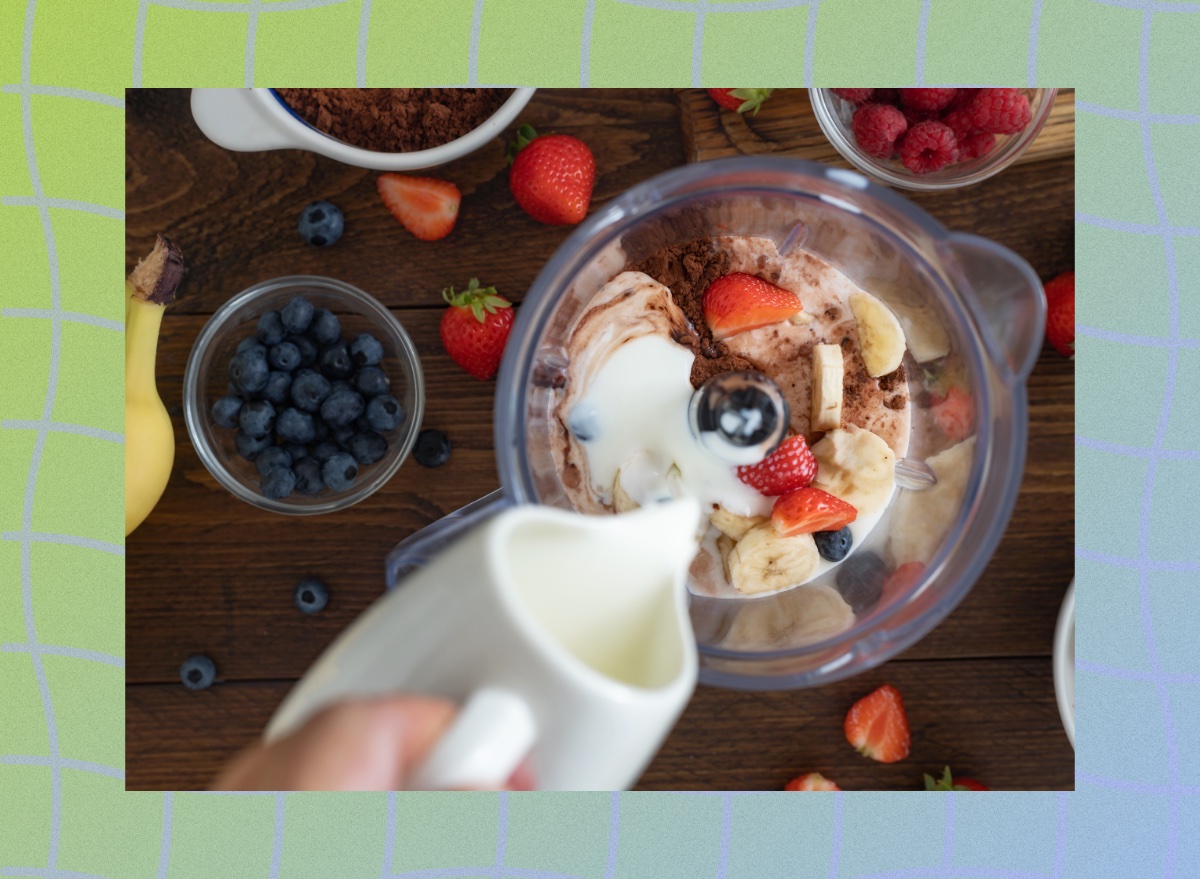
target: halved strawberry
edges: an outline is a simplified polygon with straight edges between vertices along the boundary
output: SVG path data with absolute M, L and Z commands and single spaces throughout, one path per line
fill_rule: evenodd
M 454 229 L 462 194 L 453 183 L 441 179 L 414 177 L 393 173 L 384 173 L 377 180 L 377 189 L 385 205 L 395 218 L 411 233 L 420 240 L 432 241 L 443 238 Z
M 1074 271 L 1062 273 L 1044 285 L 1045 296 L 1047 301 L 1046 337 L 1056 350 L 1066 357 L 1074 358 L 1075 330 L 1075 278 Z
M 706 289 L 703 298 L 703 308 L 706 322 L 712 331 L 714 340 L 720 341 L 741 332 L 784 321 L 802 311 L 802 303 L 795 294 L 767 282 L 755 276 L 743 273 L 730 273 L 714 280 Z
M 785 537 L 822 531 L 837 531 L 854 521 L 857 517 L 857 509 L 847 502 L 820 489 L 805 487 L 790 492 L 778 498 L 772 510 L 772 523 L 776 531 Z
M 925 790 L 932 791 L 938 790 L 945 791 L 986 791 L 990 789 L 977 780 L 969 777 L 953 777 L 950 768 L 946 765 L 942 777 L 936 780 L 929 774 L 924 775 Z
M 764 102 L 773 92 L 774 88 L 756 88 L 752 89 L 744 88 L 711 88 L 707 90 L 710 96 L 720 107 L 742 113 L 750 112 L 751 115 L 756 115 Z
M 911 741 L 909 727 L 900 693 L 889 684 L 880 687 L 854 704 L 846 716 L 844 730 L 848 742 L 863 755 L 880 762 L 891 763 L 904 759 L 909 753 Z
M 974 415 L 973 404 L 969 394 L 955 385 L 948 388 L 944 396 L 935 394 L 931 396 L 931 404 L 930 412 L 938 425 L 950 440 L 957 442 L 963 440 L 972 432 Z
M 765 496 L 777 496 L 809 485 L 816 476 L 817 462 L 803 436 L 795 435 L 785 439 L 777 449 L 757 464 L 737 467 L 738 478 Z
M 785 787 L 784 791 L 840 791 L 841 789 L 837 784 L 829 780 L 819 773 L 813 772 L 792 779 Z

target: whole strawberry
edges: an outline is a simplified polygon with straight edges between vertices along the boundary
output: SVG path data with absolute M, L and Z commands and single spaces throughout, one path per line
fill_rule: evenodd
M 472 277 L 466 290 L 456 293 L 452 287 L 444 290 L 442 296 L 449 305 L 440 322 L 440 336 L 445 349 L 452 359 L 471 375 L 482 380 L 491 379 L 497 371 L 514 319 L 514 314 L 509 301 L 498 295 L 493 287 L 481 288 L 477 279 Z
M 1075 326 L 1075 284 L 1074 271 L 1060 274 L 1045 284 L 1044 289 L 1047 302 L 1047 314 L 1046 333 L 1047 339 L 1062 355 L 1070 358 L 1074 358 Z
M 709 88 L 708 93 L 717 104 L 723 108 L 742 113 L 749 113 L 755 117 L 762 105 L 773 92 L 774 88 Z
M 511 166 L 509 180 L 511 190 L 517 203 L 534 219 L 550 225 L 569 225 L 579 223 L 586 216 L 595 180 L 595 160 L 590 150 L 582 141 L 567 135 L 538 136 L 532 126 L 524 125 L 518 130 L 516 142 L 510 145 L 508 154 Z

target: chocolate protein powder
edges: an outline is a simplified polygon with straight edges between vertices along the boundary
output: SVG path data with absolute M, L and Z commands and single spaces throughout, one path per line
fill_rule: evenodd
M 281 99 L 304 120 L 319 130 L 352 146 L 379 152 L 410 152 L 436 147 L 461 137 L 489 118 L 510 96 L 512 89 L 476 88 L 393 88 L 359 89 L 346 88 L 316 89 L 275 89 Z

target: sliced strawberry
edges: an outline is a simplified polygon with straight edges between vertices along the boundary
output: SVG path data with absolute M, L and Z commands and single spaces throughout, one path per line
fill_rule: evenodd
M 857 509 L 845 501 L 819 489 L 805 487 L 790 492 L 778 498 L 772 510 L 772 523 L 776 531 L 785 537 L 823 531 L 837 531 L 854 521 L 857 517 Z
M 803 436 L 795 435 L 785 439 L 776 450 L 757 464 L 737 467 L 738 478 L 765 496 L 777 496 L 809 485 L 816 476 L 817 462 Z
M 703 308 L 706 321 L 712 331 L 714 340 L 720 341 L 741 332 L 784 321 L 802 311 L 802 303 L 795 294 L 767 282 L 755 276 L 743 273 L 731 273 L 716 279 L 706 289 L 703 298 Z
M 785 787 L 784 791 L 840 791 L 841 789 L 837 784 L 829 780 L 819 773 L 813 772 L 792 779 Z
M 986 791 L 990 789 L 974 778 L 964 777 L 953 777 L 950 768 L 946 765 L 942 777 L 936 780 L 929 774 L 924 775 L 925 790 L 930 791 Z
M 896 568 L 883 582 L 882 591 L 885 596 L 904 594 L 919 582 L 925 570 L 925 565 L 920 562 L 907 562 Z
M 432 241 L 443 238 L 454 229 L 462 194 L 453 183 L 441 179 L 413 177 L 394 173 L 384 173 L 377 180 L 377 189 L 385 205 L 395 218 L 410 232 L 420 240 Z
M 973 429 L 974 413 L 972 400 L 969 394 L 957 386 L 950 386 L 944 396 L 932 394 L 930 412 L 938 425 L 950 440 L 957 443 L 970 435 Z
M 1047 307 L 1046 337 L 1053 347 L 1065 357 L 1074 358 L 1075 330 L 1075 282 L 1074 271 L 1060 274 L 1044 285 Z
M 845 719 L 844 730 L 848 742 L 863 755 L 880 762 L 891 763 L 904 759 L 909 753 L 911 740 L 907 717 L 899 691 L 890 685 L 884 685 L 861 699 L 852 706 Z

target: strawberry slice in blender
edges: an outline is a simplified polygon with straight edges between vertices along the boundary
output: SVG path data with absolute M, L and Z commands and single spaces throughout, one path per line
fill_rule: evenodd
M 776 501 L 771 518 L 775 530 L 784 537 L 823 531 L 838 531 L 856 520 L 858 511 L 854 506 L 820 489 L 806 487 L 785 494 Z
M 817 462 L 804 437 L 799 434 L 785 439 L 777 449 L 757 464 L 737 467 L 737 474 L 739 479 L 765 496 L 776 496 L 808 486 L 817 474 Z
M 715 279 L 706 289 L 703 296 L 703 310 L 705 319 L 716 341 L 720 341 L 736 334 L 787 320 L 803 310 L 802 303 L 796 295 L 750 274 L 734 272 Z

